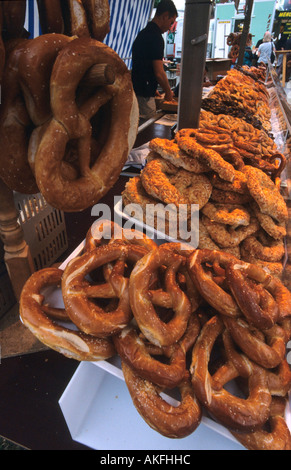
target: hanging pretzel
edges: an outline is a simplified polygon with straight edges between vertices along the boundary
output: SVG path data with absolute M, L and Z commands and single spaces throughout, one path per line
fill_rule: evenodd
M 23 323 L 42 343 L 68 357 L 81 361 L 94 361 L 107 359 L 115 354 L 115 349 L 111 339 L 100 339 L 76 330 L 75 328 L 70 329 L 57 324 L 54 318 L 68 319 L 66 312 L 59 313 L 58 309 L 51 309 L 44 304 L 45 299 L 42 290 L 50 286 L 60 287 L 63 271 L 56 268 L 46 268 L 35 273 L 28 279 L 22 291 L 20 301 L 20 317 Z
M 133 90 L 129 71 L 115 52 L 111 49 L 98 41 L 88 38 L 77 38 L 64 48 L 56 59 L 52 73 L 50 86 L 53 117 L 43 135 L 35 154 L 35 173 L 38 186 L 48 203 L 55 207 L 67 211 L 80 211 L 96 203 L 112 186 L 118 177 L 136 137 L 138 116 L 136 99 Z M 97 87 L 90 98 L 83 103 L 79 108 L 75 100 L 75 95 L 81 79 L 92 66 L 106 63 L 113 68 L 115 79 L 114 84 L 101 87 Z M 106 133 L 106 140 L 99 154 L 91 155 L 92 129 L 90 121 L 105 105 L 110 108 L 109 128 Z M 61 166 L 65 156 L 67 145 L 72 141 L 77 142 L 76 153 L 78 157 L 78 176 L 72 180 L 67 178 L 62 174 Z
M 29 160 L 29 146 L 33 129 L 44 124 L 51 118 L 49 79 L 53 65 L 57 55 L 62 48 L 72 40 L 68 36 L 54 34 L 56 35 L 43 35 L 31 40 L 20 40 L 8 54 L 3 81 L 3 101 L 1 105 L 0 124 L 0 136 L 2 144 L 2 162 L 0 170 L 0 175 L 10 189 L 27 194 L 38 192 L 38 187 L 33 173 L 34 162 Z

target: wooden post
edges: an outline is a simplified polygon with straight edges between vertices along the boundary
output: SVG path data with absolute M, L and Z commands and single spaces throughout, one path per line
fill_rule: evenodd
M 179 130 L 183 128 L 197 128 L 199 125 L 199 120 L 201 105 L 207 46 L 210 18 L 213 5 L 211 0 L 185 0 L 185 8 L 183 32 L 182 59 L 181 66 L 181 74 L 179 92 L 178 119 L 177 128 Z
M 237 64 L 241 66 L 243 65 L 244 54 L 250 27 L 252 10 L 253 6 L 253 0 L 247 0 L 245 6 L 245 17 L 242 34 L 241 33 L 240 46 L 239 53 L 238 57 Z
M 23 286 L 26 281 L 35 270 L 29 248 L 24 239 L 22 228 L 18 220 L 19 214 L 14 202 L 13 191 L 8 188 L 1 178 L 0 180 L 0 237 L 4 244 L 4 259 L 16 298 L 19 300 Z

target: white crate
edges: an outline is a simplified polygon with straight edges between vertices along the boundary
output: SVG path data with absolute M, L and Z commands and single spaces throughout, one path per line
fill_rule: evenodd
M 54 208 L 47 203 L 41 194 L 25 195 L 14 192 L 14 198 L 15 204 L 19 212 L 19 221 L 23 229 L 24 238 L 30 250 L 34 263 L 35 269 L 37 270 L 51 266 L 66 250 L 68 246 L 67 236 L 64 213 Z

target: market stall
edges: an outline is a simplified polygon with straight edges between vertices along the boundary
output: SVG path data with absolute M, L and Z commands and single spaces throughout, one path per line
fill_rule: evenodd
M 30 449 L 167 450 L 291 449 L 289 397 L 291 374 L 288 359 L 291 307 L 289 255 L 289 114 L 287 101 L 272 69 L 235 67 L 203 98 L 202 94 L 209 18 L 212 2 L 185 1 L 185 28 L 177 129 L 154 120 L 144 127 L 138 125 L 138 112 L 128 69 L 119 55 L 104 42 L 110 19 L 107 0 L 102 2 L 103 18 L 86 9 L 91 2 L 70 2 L 70 21 L 59 11 L 65 29 L 57 30 L 62 22 L 51 23 L 40 37 L 21 41 L 5 56 L 0 132 L 2 148 L 0 175 L 4 183 L 0 223 L 6 230 L 7 246 L 31 272 L 21 268 L 22 284 L 13 313 L 4 316 L 1 336 L 1 435 Z M 27 247 L 13 207 L 14 191 L 41 195 L 51 212 L 57 211 L 66 224 L 66 239 L 60 255 L 46 266 L 36 267 L 32 255 L 35 243 Z M 132 177 L 125 171 L 138 153 L 140 166 Z M 44 43 L 51 58 L 44 69 Z M 43 9 L 43 25 L 49 18 L 49 10 Z M 189 24 L 196 24 L 194 38 Z M 14 273 L 10 271 L 11 283 L 15 285 Z M 26 253 L 19 257 L 16 246 Z M 48 224 L 41 220 L 42 230 Z

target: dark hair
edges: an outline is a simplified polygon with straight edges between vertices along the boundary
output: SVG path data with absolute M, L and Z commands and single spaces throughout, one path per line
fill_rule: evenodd
M 159 4 L 157 5 L 156 14 L 158 16 L 159 16 L 166 12 L 169 12 L 170 16 L 171 17 L 178 16 L 178 13 L 175 5 L 172 0 L 161 0 Z

